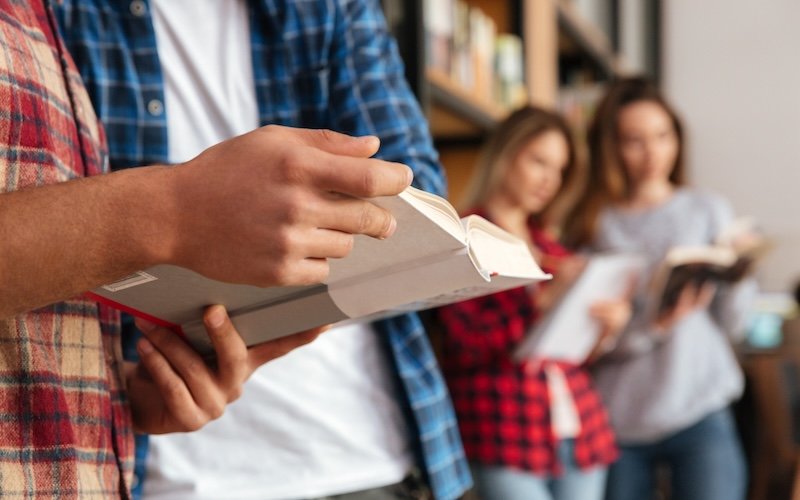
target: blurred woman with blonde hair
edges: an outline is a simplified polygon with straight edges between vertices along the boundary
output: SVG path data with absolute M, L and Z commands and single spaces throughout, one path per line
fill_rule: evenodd
M 512 352 L 554 302 L 553 282 L 530 288 L 519 288 L 441 308 L 437 314 L 445 330 L 442 348 L 442 367 L 452 395 L 467 456 L 472 465 L 477 491 L 481 498 L 509 500 L 599 500 L 603 494 L 607 467 L 618 455 L 604 406 L 592 386 L 584 365 L 546 359 L 519 362 L 512 359 Z M 559 281 L 572 279 L 581 268 L 581 260 L 562 247 L 547 229 L 560 202 L 581 186 L 581 172 L 571 131 L 560 116 L 539 108 L 527 107 L 514 112 L 495 131 L 484 148 L 468 199 L 469 213 L 479 213 L 527 242 L 537 261 Z M 627 322 L 630 312 L 627 300 L 596 304 L 593 313 L 607 332 L 619 331 Z

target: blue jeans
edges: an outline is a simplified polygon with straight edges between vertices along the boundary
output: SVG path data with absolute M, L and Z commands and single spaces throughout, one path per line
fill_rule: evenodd
M 578 469 L 574 459 L 574 440 L 563 440 L 558 446 L 558 457 L 564 468 L 563 474 L 558 477 L 543 476 L 506 467 L 472 464 L 472 469 L 476 492 L 481 500 L 602 500 L 607 471 L 606 466 L 598 466 L 585 470 Z
M 671 498 L 678 500 L 743 500 L 746 494 L 747 476 L 745 461 L 730 409 L 725 409 L 711 414 L 696 424 L 656 443 L 636 446 L 621 446 L 621 458 L 610 467 L 606 500 L 645 500 L 654 498 L 656 467 L 663 464 L 669 469 Z

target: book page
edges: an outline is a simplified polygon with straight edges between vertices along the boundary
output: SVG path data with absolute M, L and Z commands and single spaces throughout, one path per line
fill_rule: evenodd
M 589 314 L 590 307 L 598 301 L 619 299 L 627 292 L 633 280 L 645 271 L 646 262 L 643 256 L 628 254 L 593 255 L 581 274 L 561 300 L 547 316 L 535 326 L 518 348 L 514 355 L 515 359 L 540 359 L 563 360 L 579 364 L 583 362 L 597 343 L 601 328 Z
M 733 248 L 725 246 L 678 246 L 670 249 L 665 258 L 666 263 L 672 267 L 686 264 L 705 263 L 723 267 L 732 266 L 736 261 L 738 257 L 736 252 Z
M 470 252 L 479 270 L 487 276 L 541 280 L 552 277 L 543 272 L 532 256 L 526 243 L 498 226 L 477 215 L 471 215 L 463 219 L 462 223 L 466 229 Z
M 732 268 L 736 264 L 738 257 L 734 249 L 728 246 L 714 245 L 695 245 L 693 246 L 677 246 L 670 249 L 661 263 L 654 272 L 649 285 L 649 294 L 652 299 L 648 303 L 647 315 L 655 319 L 675 306 L 682 291 L 689 285 L 699 286 L 708 281 L 718 281 L 724 278 L 727 270 Z
M 399 195 L 399 197 L 427 216 L 448 232 L 454 237 L 461 241 L 465 241 L 465 233 L 458 214 L 454 207 L 445 199 L 439 196 L 409 186 L 404 192 Z
M 393 213 L 397 221 L 397 231 L 387 240 L 380 240 L 361 235 L 356 236 L 353 250 L 345 259 L 329 259 L 331 271 L 327 284 L 339 283 L 343 284 L 350 279 L 366 279 L 374 273 L 385 273 L 409 267 L 416 261 L 425 261 L 441 257 L 466 248 L 465 236 L 458 220 L 451 217 L 443 207 L 449 205 L 443 198 L 411 188 L 409 188 L 398 196 L 375 198 L 372 202 Z

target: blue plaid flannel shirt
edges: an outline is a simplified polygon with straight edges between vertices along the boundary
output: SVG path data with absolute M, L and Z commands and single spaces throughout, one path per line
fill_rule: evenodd
M 378 0 L 252 0 L 249 5 L 255 83 L 261 123 L 313 128 L 327 128 L 354 135 L 374 134 L 382 139 L 379 157 L 408 164 L 415 171 L 415 185 L 430 192 L 444 193 L 445 183 L 424 117 L 404 78 L 403 67 L 394 40 L 388 32 Z M 63 36 L 76 62 L 107 133 L 113 169 L 168 162 L 167 125 L 164 106 L 164 90 L 153 25 L 147 0 L 59 0 L 54 6 Z M 406 409 L 417 432 L 419 455 L 435 497 L 446 499 L 459 497 L 471 483 L 450 398 L 422 324 L 416 315 L 408 315 L 377 323 L 387 342 L 408 401 Z M 143 469 L 146 445 L 137 449 L 139 477 Z

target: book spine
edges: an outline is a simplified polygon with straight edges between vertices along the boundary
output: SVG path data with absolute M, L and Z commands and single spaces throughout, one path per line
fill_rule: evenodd
M 143 312 L 136 309 L 117 302 L 98 294 L 91 292 L 86 292 L 84 295 L 90 300 L 97 302 L 101 304 L 142 319 L 159 326 L 167 328 L 183 336 L 183 332 L 181 326 Z

